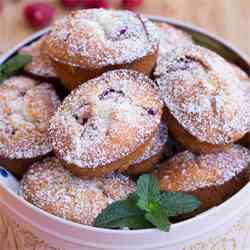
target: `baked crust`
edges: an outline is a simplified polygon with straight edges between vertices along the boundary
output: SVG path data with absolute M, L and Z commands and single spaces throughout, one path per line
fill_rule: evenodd
M 141 156 L 144 152 L 146 147 L 159 127 L 162 113 L 163 102 L 154 87 L 154 83 L 144 75 L 134 71 L 122 70 L 108 72 L 97 78 L 89 81 L 75 90 L 66 98 L 56 114 L 51 120 L 50 125 L 49 132 L 54 151 L 58 158 L 62 160 L 63 164 L 71 170 L 76 176 L 102 176 L 107 174 L 116 170 L 125 170 L 129 165 L 131 161 Z
M 52 147 L 48 139 L 47 129 L 49 120 L 52 116 L 60 103 L 59 99 L 52 86 L 47 83 L 40 83 L 29 78 L 21 76 L 17 76 L 4 81 L 0 87 L 0 164 L 5 167 L 18 176 L 22 173 L 27 166 L 27 163 L 31 163 L 38 158 L 47 154 L 52 151 Z
M 205 211 L 210 208 L 219 205 L 238 191 L 246 184 L 247 184 L 249 180 L 246 176 L 246 171 L 249 171 L 250 152 L 249 150 L 239 145 L 233 145 L 222 152 L 218 153 L 203 155 L 196 155 L 188 151 L 183 152 L 178 154 L 171 159 L 162 164 L 154 173 L 158 180 L 162 191 L 183 192 L 189 193 L 197 197 L 201 202 L 201 206 L 195 214 Z
M 163 122 L 162 121 L 158 130 L 151 140 L 146 148 L 144 154 L 138 158 L 139 159 L 134 160 L 126 171 L 126 174 L 131 175 L 139 175 L 143 173 L 149 172 L 154 168 L 155 168 L 157 164 L 161 159 L 166 150 L 165 145 L 167 143 L 168 137 L 168 132 L 167 125 Z
M 191 36 L 187 33 L 173 26 L 166 23 L 155 22 L 155 23 L 159 29 L 160 33 L 159 55 L 158 62 L 162 56 L 169 52 L 177 47 L 185 46 L 194 44 Z
M 241 85 L 244 90 L 244 92 L 248 101 L 249 102 L 245 105 L 250 105 L 250 101 L 249 103 L 250 97 L 250 79 L 249 75 L 238 66 L 233 64 L 231 64 L 231 65 L 235 71 L 242 85 Z M 239 143 L 243 145 L 248 147 L 250 144 L 250 132 L 247 132 L 245 136 L 241 139 L 240 139 Z M 248 131 L 250 131 L 250 125 L 249 123 Z
M 243 137 L 248 130 L 248 126 L 250 118 L 248 99 L 245 93 L 245 89 L 232 68 L 225 60 L 213 52 L 198 46 L 186 46 L 177 48 L 166 55 L 157 66 L 155 73 L 157 83 L 166 106 L 169 131 L 173 137 L 187 148 L 198 153 L 208 153 L 222 150 L 225 146 L 229 145 Z
M 51 158 L 47 158 L 31 166 L 25 174 L 21 182 L 21 195 L 28 201 L 38 207 L 50 213 L 62 218 L 78 223 L 88 225 L 92 225 L 98 214 L 112 202 L 126 198 L 128 194 L 135 191 L 135 183 L 127 177 L 120 174 L 113 174 L 104 178 L 86 179 L 81 179 L 72 175 L 69 171 L 63 168 L 59 160 L 53 157 Z
M 46 35 L 38 40 L 32 43 L 32 44 L 25 47 L 20 50 L 20 53 L 25 54 L 30 54 L 32 57 L 32 62 L 25 66 L 24 71 L 29 74 L 30 74 L 35 77 L 39 77 L 39 78 L 44 80 L 53 81 L 57 80 L 58 82 L 58 77 L 50 59 L 44 52 L 44 48 L 43 43 L 46 38 Z
M 78 86 L 78 85 L 98 76 L 107 71 L 121 68 L 135 70 L 143 73 L 149 75 L 156 61 L 159 43 L 159 35 L 158 30 L 153 23 L 141 15 L 126 11 L 119 11 L 99 9 L 93 9 L 89 10 L 82 10 L 74 12 L 60 20 L 54 25 L 45 42 L 46 50 L 54 65 L 58 74 L 67 84 L 70 90 Z

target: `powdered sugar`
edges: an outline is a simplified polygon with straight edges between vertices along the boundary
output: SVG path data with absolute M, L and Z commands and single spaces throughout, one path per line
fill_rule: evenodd
M 1 122 L 0 129 L 0 154 L 2 158 L 13 159 L 31 158 L 46 154 L 52 150 L 51 146 L 48 142 L 47 133 L 48 121 L 60 103 L 59 99 L 51 85 L 44 83 L 39 84 L 39 83 L 29 78 L 20 76 L 18 77 L 13 77 L 5 81 L 0 87 L 1 88 L 0 95 L 0 118 Z
M 186 151 L 178 154 L 167 162 L 163 164 L 158 173 L 158 176 L 162 186 L 165 190 L 190 192 L 202 188 L 206 188 L 212 186 L 219 186 L 223 185 L 234 178 L 237 178 L 240 173 L 247 170 L 250 159 L 250 151 L 247 149 L 238 145 L 234 145 L 224 150 L 224 152 L 197 156 L 190 152 Z
M 133 152 L 140 146 L 147 142 L 159 125 L 162 111 L 162 102 L 156 91 L 152 88 L 153 82 L 145 76 L 137 72 L 124 70 L 117 70 L 105 74 L 80 86 L 77 90 L 72 92 L 65 100 L 59 110 L 51 120 L 49 131 L 54 149 L 58 156 L 63 159 L 68 163 L 72 163 L 83 168 L 93 168 L 108 164 L 118 160 L 128 155 Z M 147 112 L 152 108 L 153 115 Z M 82 124 L 79 120 L 84 121 Z
M 240 80 L 246 82 L 248 82 L 248 86 L 250 83 L 250 79 L 246 72 L 242 70 L 239 66 L 232 64 L 231 65 L 233 69 L 236 73 L 239 79 Z
M 149 145 L 145 150 L 144 154 L 140 157 L 132 162 L 132 165 L 135 165 L 140 163 L 144 161 L 149 159 L 154 156 L 161 153 L 163 150 L 163 148 L 166 143 L 168 138 L 168 133 L 167 126 L 163 121 L 160 125 L 160 127 L 153 138 L 149 144 Z
M 163 98 L 168 109 L 175 118 L 189 133 L 197 138 L 201 141 L 216 144 L 228 144 L 240 138 L 247 130 L 247 125 L 250 120 L 249 105 L 245 91 L 235 73 L 226 61 L 214 53 L 204 48 L 197 46 L 188 46 L 175 49 L 164 56 L 156 68 L 155 75 Z
M 103 66 L 128 63 L 132 62 L 147 55 L 157 51 L 159 43 L 159 34 L 158 30 L 152 22 L 140 15 L 125 11 L 120 11 L 97 9 L 92 10 L 82 10 L 74 12 L 60 20 L 55 24 L 48 36 L 46 43 L 48 48 L 48 52 L 55 60 L 66 61 L 71 64 L 78 65 L 82 64 L 92 66 Z
M 32 57 L 32 62 L 25 66 L 24 70 L 27 72 L 37 76 L 48 78 L 57 78 L 57 75 L 54 68 L 51 63 L 51 61 L 48 56 L 44 53 L 43 43 L 46 38 L 46 36 L 28 46 L 21 49 L 20 52 L 23 53 L 27 53 L 31 55 Z
M 127 177 L 120 174 L 113 174 L 104 178 L 88 179 L 81 179 L 74 176 L 68 171 L 62 167 L 59 161 L 55 158 L 47 158 L 42 161 L 34 164 L 24 176 L 21 182 L 21 195 L 28 201 L 32 203 L 36 206 L 48 212 L 60 217 L 82 224 L 91 225 L 98 214 L 109 204 L 115 201 L 125 198 L 130 193 L 135 191 L 135 183 Z
M 191 36 L 189 34 L 170 25 L 165 23 L 156 23 L 160 31 L 160 39 L 159 54 L 159 58 L 169 52 L 173 49 L 181 46 L 194 44 L 193 43 Z

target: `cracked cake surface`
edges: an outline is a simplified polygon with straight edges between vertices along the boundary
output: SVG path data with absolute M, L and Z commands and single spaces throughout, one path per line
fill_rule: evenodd
M 32 165 L 25 174 L 21 182 L 21 190 L 20 194 L 28 201 L 32 203 L 36 206 L 50 213 L 68 220 L 87 225 L 92 225 L 92 224 L 99 213 L 110 204 L 118 200 L 126 198 L 128 194 L 135 191 L 136 187 L 134 182 L 128 177 L 121 174 L 112 174 L 104 178 L 81 179 L 73 175 L 61 165 L 60 161 L 54 157 L 45 159 Z
M 27 77 L 17 76 L 4 81 L 0 87 L 0 154 L 2 158 L 13 159 L 32 158 L 46 154 L 52 150 L 52 148 L 48 140 L 48 136 L 47 132 L 49 120 L 52 116 L 59 105 L 60 101 L 52 86 L 47 83 L 40 83 Z
M 154 24 L 144 16 L 127 11 L 119 11 L 99 9 L 91 9 L 93 10 L 76 11 L 56 22 L 48 36 L 46 43 L 49 55 L 56 60 L 69 63 L 73 65 L 84 65 L 91 68 L 120 64 L 129 63 L 141 58 L 158 50 L 159 40 L 159 34 L 158 30 Z
M 162 113 L 162 101 L 154 87 L 154 83 L 144 75 L 134 71 L 122 70 L 116 70 L 107 73 L 82 85 L 67 97 L 51 120 L 49 131 L 53 148 L 57 156 L 66 162 L 74 164 L 80 168 L 95 168 L 103 166 L 119 160 L 124 157 L 128 156 L 149 141 L 159 127 Z
M 187 46 L 174 49 L 164 57 L 156 68 L 155 74 L 158 85 L 168 111 L 185 130 L 201 142 L 205 142 L 213 144 L 229 144 L 241 138 L 247 131 L 250 118 L 248 97 L 242 84 L 232 67 L 221 57 L 208 49 L 197 46 Z

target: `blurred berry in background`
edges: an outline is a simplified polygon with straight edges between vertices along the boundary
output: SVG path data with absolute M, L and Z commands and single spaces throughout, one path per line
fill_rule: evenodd
M 55 8 L 59 8 L 61 7 L 69 11 L 83 8 L 87 9 L 92 8 L 113 8 L 111 1 L 107 0 L 57 0 L 57 2 L 61 4 L 55 6 L 52 2 L 47 0 L 35 1 L 30 0 L 24 5 L 24 9 L 23 11 L 25 20 L 27 24 L 36 29 L 40 29 L 45 27 L 49 25 L 54 18 Z M 143 2 L 143 0 L 117 0 L 119 3 L 119 7 L 123 9 L 136 10 Z M 1 7 L 2 0 L 0 0 L 0 9 Z
M 61 0 L 61 2 L 62 6 L 68 9 L 74 9 L 79 7 L 80 6 L 80 2 L 82 1 L 78 0 Z
M 110 6 L 109 1 L 107 0 L 81 0 L 80 3 L 82 8 L 87 8 L 85 9 L 94 8 L 109 8 Z
M 38 2 L 34 3 L 31 3 L 25 6 L 24 9 L 24 16 L 28 24 L 37 29 L 43 28 L 50 24 L 51 20 L 52 21 L 54 14 L 54 10 L 53 6 L 49 3 L 45 2 Z
M 143 0 L 125 0 L 121 1 L 123 2 L 123 8 L 130 10 L 133 10 L 139 7 L 143 2 Z

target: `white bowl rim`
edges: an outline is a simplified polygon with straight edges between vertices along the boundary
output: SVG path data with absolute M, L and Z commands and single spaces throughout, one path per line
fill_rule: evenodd
M 159 230 L 155 229 L 126 230 L 117 230 L 101 228 L 98 228 L 91 226 L 79 224 L 56 216 L 48 213 L 41 209 L 26 201 L 21 197 L 6 186 L 0 182 L 0 186 L 15 199 L 19 201 L 23 205 L 28 208 L 56 222 L 68 225 L 77 229 L 85 229 L 91 231 L 103 233 L 110 233 L 118 235 L 137 234 L 151 233 L 160 232 Z M 250 70 L 250 61 L 249 57 L 244 54 L 238 49 L 235 48 L 223 39 L 200 28 L 198 28 L 192 25 L 177 21 L 173 19 L 156 16 L 149 16 L 149 18 L 155 21 L 165 22 L 181 28 L 185 28 L 201 34 L 221 44 L 226 48 L 235 54 L 236 54 L 248 65 Z M 199 215 L 181 222 L 173 224 L 171 227 L 174 229 L 178 228 L 192 224 L 198 223 L 201 219 L 205 219 L 217 213 L 218 210 L 228 207 L 234 202 L 241 201 L 245 194 L 250 191 L 250 183 L 249 183 L 229 199 L 218 206 L 211 209 Z M 33 34 L 16 46 L 10 50 L 0 58 L 0 65 L 8 59 L 8 58 L 25 45 L 37 39 L 49 31 L 49 27 Z M 241 202 L 241 208 L 244 208 L 246 204 Z

